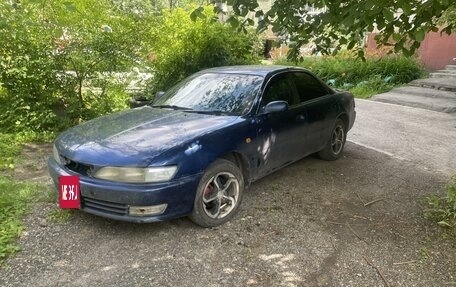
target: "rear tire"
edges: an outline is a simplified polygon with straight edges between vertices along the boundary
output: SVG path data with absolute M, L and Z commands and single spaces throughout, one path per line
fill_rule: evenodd
M 212 163 L 203 175 L 198 186 L 195 198 L 193 210 L 190 219 L 195 223 L 203 227 L 214 227 L 225 223 L 231 219 L 238 211 L 242 198 L 244 187 L 244 181 L 242 173 L 239 168 L 231 161 L 224 159 L 219 159 Z
M 339 118 L 336 122 L 331 132 L 330 138 L 328 140 L 324 149 L 321 150 L 318 154 L 320 158 L 325 160 L 332 161 L 337 160 L 341 156 L 346 140 L 346 136 L 347 132 L 343 121 Z

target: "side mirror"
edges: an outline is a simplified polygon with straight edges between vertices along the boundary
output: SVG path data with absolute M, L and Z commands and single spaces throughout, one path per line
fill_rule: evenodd
M 263 113 L 265 114 L 281 112 L 288 110 L 288 103 L 285 101 L 273 101 L 269 103 L 263 108 Z

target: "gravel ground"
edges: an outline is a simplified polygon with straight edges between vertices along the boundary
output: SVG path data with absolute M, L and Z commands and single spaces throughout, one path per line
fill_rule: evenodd
M 185 218 L 166 222 L 143 225 L 117 222 L 78 212 L 66 223 L 46 222 L 47 214 L 55 208 L 55 204 L 41 203 L 26 219 L 26 230 L 19 242 L 24 250 L 7 260 L 0 270 L 0 286 L 456 286 L 456 242 L 440 236 L 432 223 L 422 218 L 418 200 L 428 194 L 441 192 L 448 178 L 445 174 L 424 169 L 416 164 L 388 156 L 347 142 L 344 157 L 335 162 L 325 162 L 311 156 L 253 184 L 245 194 L 239 214 L 230 222 L 217 228 L 205 229 L 198 227 Z

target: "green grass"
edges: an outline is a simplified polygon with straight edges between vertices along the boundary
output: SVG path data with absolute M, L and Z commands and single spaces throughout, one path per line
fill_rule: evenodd
M 38 133 L 30 131 L 12 134 L 8 133 L 0 133 L 0 171 L 6 170 L 10 170 L 14 169 L 23 145 L 28 142 L 50 142 L 55 136 L 55 134 L 50 132 L 42 133 Z
M 369 85 L 365 85 L 363 86 L 359 86 L 349 89 L 349 90 L 356 98 L 367 99 L 375 95 L 387 92 L 394 88 L 396 86 L 390 85 L 386 85 L 380 88 L 380 89 L 372 87 L 367 86 Z
M 47 190 L 45 185 L 33 183 L 17 182 L 5 177 L 0 177 L 0 258 L 0 262 L 9 255 L 21 249 L 19 247 L 15 242 L 23 230 L 23 225 L 21 221 L 22 217 L 26 214 L 29 209 L 29 205 L 34 202 L 45 200 L 49 197 L 47 193 L 51 192 Z
M 55 199 L 45 185 L 36 183 L 17 182 L 10 178 L 4 176 L 0 176 L 0 262 L 5 259 L 8 255 L 14 253 L 20 249 L 15 241 L 23 230 L 22 217 L 27 213 L 30 208 L 30 204 L 40 201 L 50 201 Z M 32 132 L 23 132 L 15 134 L 10 134 L 0 133 L 0 171 L 11 170 L 15 169 L 15 165 L 19 160 L 19 155 L 24 143 L 33 141 L 37 142 L 48 141 L 54 136 L 49 133 L 44 133 L 40 134 Z
M 63 223 L 68 221 L 72 218 L 74 214 L 74 210 L 68 209 L 61 209 L 57 207 L 51 211 L 48 215 L 48 219 L 53 222 L 59 223 Z
M 365 99 L 369 98 L 374 95 L 387 92 L 391 90 L 391 89 L 395 87 L 400 86 L 400 84 L 397 84 L 397 85 L 383 81 L 380 77 L 377 76 L 368 81 L 363 81 L 359 83 L 355 86 L 351 88 L 347 89 L 356 97 Z
M 432 195 L 426 198 L 422 202 L 424 216 L 429 219 L 433 221 L 441 227 L 444 234 L 451 237 L 456 238 L 456 176 L 453 176 L 447 184 L 446 187 L 446 195 L 442 197 L 443 196 Z
M 420 262 L 423 263 L 427 261 L 428 260 L 430 256 L 429 257 L 429 252 L 427 248 L 425 247 L 421 247 L 418 251 L 420 259 Z
M 284 59 L 276 61 L 274 64 L 300 66 L 306 68 L 313 72 L 324 81 L 338 89 L 349 90 L 358 98 L 368 98 L 376 94 L 386 92 L 395 87 L 409 82 L 425 75 L 421 64 L 414 58 L 408 58 L 401 56 L 390 56 L 381 58 L 375 57 L 368 58 L 364 61 L 353 56 L 348 51 L 335 56 L 318 56 L 306 57 L 297 63 L 290 62 Z

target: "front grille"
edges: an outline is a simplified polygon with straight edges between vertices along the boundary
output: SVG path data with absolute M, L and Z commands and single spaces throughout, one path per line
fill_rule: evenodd
M 90 175 L 91 171 L 92 171 L 92 167 L 93 166 L 87 165 L 70 160 L 67 160 L 65 167 L 79 174 L 86 176 Z
M 127 215 L 128 213 L 128 206 L 124 204 L 115 203 L 86 197 L 82 196 L 82 208 L 85 208 L 94 210 L 115 215 Z

